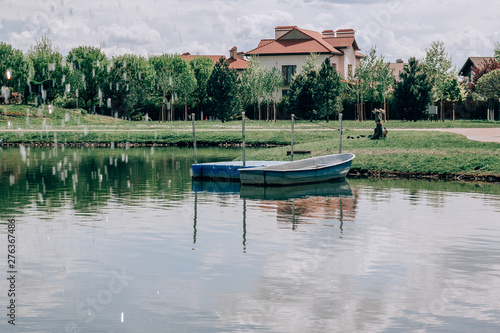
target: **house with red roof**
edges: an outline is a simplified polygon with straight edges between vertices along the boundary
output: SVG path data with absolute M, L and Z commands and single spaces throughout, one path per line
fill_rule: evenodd
M 221 57 L 227 62 L 230 69 L 235 69 L 237 73 L 240 77 L 245 67 L 249 66 L 249 62 L 244 57 L 244 52 L 238 52 L 235 45 L 229 52 L 229 58 L 227 58 L 223 55 L 192 55 L 188 52 L 182 54 L 181 57 L 185 60 L 192 60 L 201 57 L 206 57 L 212 60 L 215 64 Z
M 282 71 L 285 85 L 282 90 L 283 95 L 287 94 L 293 75 L 301 70 L 305 64 L 308 56 L 312 53 L 318 54 L 318 61 L 323 62 L 326 58 L 330 58 L 331 63 L 341 76 L 347 79 L 352 75 L 355 75 L 355 71 L 364 55 L 359 52 L 360 50 L 355 39 L 355 33 L 354 29 L 326 30 L 320 33 L 315 31 L 303 29 L 296 26 L 279 26 L 275 28 L 275 39 L 262 39 L 256 48 L 244 54 L 248 56 L 258 56 L 260 64 L 270 69 L 276 67 Z

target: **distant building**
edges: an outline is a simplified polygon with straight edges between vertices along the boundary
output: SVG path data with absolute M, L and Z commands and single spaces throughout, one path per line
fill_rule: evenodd
M 465 82 L 472 82 L 473 75 L 472 74 L 472 67 L 476 67 L 482 63 L 486 63 L 496 59 L 493 57 L 469 57 L 464 64 L 459 72 L 459 75 L 463 77 Z
M 182 54 L 181 57 L 186 60 L 192 60 L 201 57 L 205 57 L 211 59 L 214 63 L 218 62 L 221 57 L 227 62 L 230 69 L 235 69 L 240 77 L 245 68 L 249 66 L 249 62 L 243 58 L 244 54 L 243 52 L 237 52 L 237 48 L 235 45 L 229 52 L 229 58 L 227 58 L 223 55 L 192 55 L 188 52 Z
M 389 67 L 392 71 L 392 73 L 395 79 L 395 82 L 399 82 L 401 79 L 400 80 L 400 75 L 404 70 L 404 66 L 407 65 L 402 59 L 397 59 L 395 63 L 389 63 Z
M 352 29 L 343 29 L 335 31 L 331 30 L 326 30 L 320 33 L 315 31 L 303 29 L 296 26 L 279 26 L 275 28 L 275 39 L 262 39 L 256 48 L 245 53 L 248 56 L 258 56 L 260 64 L 270 69 L 276 67 L 282 71 L 284 80 L 284 85 L 282 89 L 282 94 L 286 96 L 294 74 L 300 71 L 306 62 L 308 54 L 315 53 L 319 55 L 318 61 L 323 62 L 326 58 L 330 58 L 331 63 L 341 76 L 347 79 L 351 74 L 355 76 L 355 71 L 364 55 L 359 52 L 360 50 L 355 39 L 355 31 Z

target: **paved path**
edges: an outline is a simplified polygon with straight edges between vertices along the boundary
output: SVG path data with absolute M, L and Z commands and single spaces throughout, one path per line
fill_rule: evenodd
M 437 131 L 453 133 L 460 134 L 465 136 L 470 140 L 486 142 L 493 142 L 500 143 L 500 128 L 439 128 L 435 129 L 414 129 L 421 131 Z

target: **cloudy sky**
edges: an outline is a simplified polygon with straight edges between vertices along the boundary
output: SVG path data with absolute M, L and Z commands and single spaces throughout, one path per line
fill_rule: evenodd
M 100 46 L 108 56 L 129 53 L 145 55 L 152 54 L 189 52 L 193 54 L 227 54 L 230 48 L 237 46 L 239 51 L 248 51 L 256 47 L 261 38 L 274 38 L 274 27 L 281 25 L 295 25 L 303 28 L 320 31 L 327 29 L 352 28 L 356 30 L 356 40 L 364 53 L 373 46 L 388 60 L 393 61 L 399 58 L 407 59 L 411 56 L 422 57 L 433 41 L 442 41 L 457 67 L 461 67 L 468 56 L 491 56 L 496 42 L 500 42 L 500 2 L 481 0 L 472 1 L 458 0 L 240 0 L 77 0 L 0 0 L 0 42 L 5 42 L 26 52 L 40 37 L 47 35 L 65 56 L 72 47 L 83 45 Z

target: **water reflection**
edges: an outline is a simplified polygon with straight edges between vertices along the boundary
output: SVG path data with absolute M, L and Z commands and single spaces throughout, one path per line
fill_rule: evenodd
M 189 169 L 193 154 L 190 149 L 29 149 L 0 149 L 1 217 L 18 219 L 18 253 L 20 278 L 18 301 L 20 305 L 18 328 L 22 331 L 52 332 L 99 331 L 140 332 L 220 332 L 253 331 L 278 332 L 468 331 L 495 332 L 500 324 L 500 311 L 497 302 L 500 285 L 500 190 L 498 185 L 436 182 L 350 179 L 346 182 L 282 189 L 245 188 L 236 183 L 191 183 Z M 203 162 L 236 158 L 240 152 L 221 149 L 199 149 L 198 158 Z M 7 321 L 0 321 L 0 331 L 8 331 Z M 5 239 L 6 230 L 2 227 L 0 236 Z

